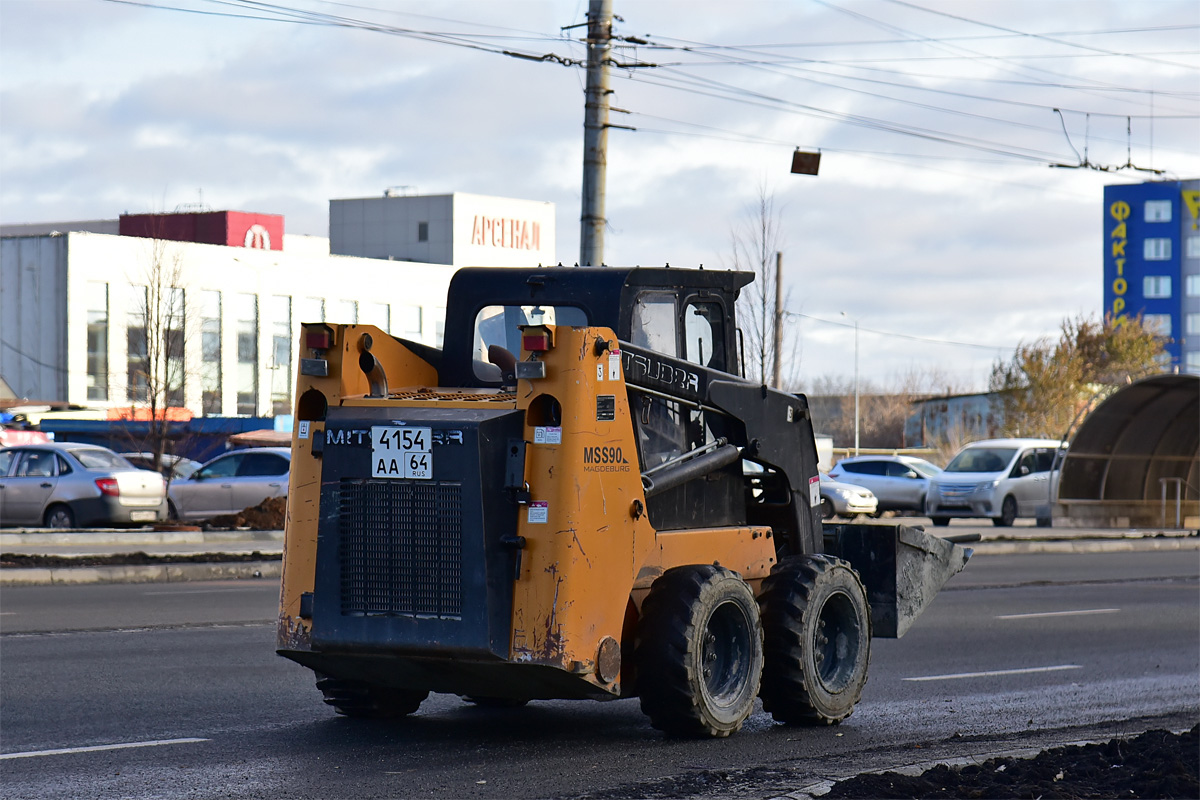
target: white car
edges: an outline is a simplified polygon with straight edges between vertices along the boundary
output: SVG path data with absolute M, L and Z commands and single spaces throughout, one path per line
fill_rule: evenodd
M 824 519 L 829 519 L 836 515 L 846 517 L 875 514 L 878 508 L 878 500 L 870 490 L 861 486 L 835 481 L 828 475 L 820 473 L 821 514 Z
M 1039 526 L 1048 527 L 1051 523 L 1062 443 L 1056 440 L 1038 439 L 996 439 L 977 442 L 965 446 L 947 465 L 944 471 L 931 478 L 926 498 L 926 514 L 936 526 L 946 526 L 951 518 L 990 518 L 995 526 L 1011 526 L 1017 517 L 1035 517 Z

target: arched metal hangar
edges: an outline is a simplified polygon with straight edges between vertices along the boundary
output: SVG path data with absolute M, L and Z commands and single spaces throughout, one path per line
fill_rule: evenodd
M 1063 464 L 1059 489 L 1059 513 L 1070 519 L 1097 525 L 1187 527 L 1200 526 L 1200 376 L 1167 374 L 1147 378 L 1120 389 L 1095 409 L 1081 424 Z

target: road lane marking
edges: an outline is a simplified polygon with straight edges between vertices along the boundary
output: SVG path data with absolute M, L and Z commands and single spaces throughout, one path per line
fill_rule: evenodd
M 995 619 L 1021 619 L 1051 617 L 1062 616 L 1074 616 L 1100 614 L 1114 613 L 1118 613 L 1121 609 L 1113 608 L 1104 608 L 1102 609 L 1095 609 L 1064 611 L 1003 615 L 998 615 Z
M 988 671 L 939 675 L 903 678 L 902 681 L 919 682 L 1001 676 L 1050 672 L 1081 669 L 1081 665 L 1068 665 Z
M 159 746 L 176 744 L 195 743 L 210 741 L 206 738 L 181 738 L 166 740 L 152 740 L 148 741 L 68 748 L 0 754 L 0 760 L 78 753 L 116 750 Z

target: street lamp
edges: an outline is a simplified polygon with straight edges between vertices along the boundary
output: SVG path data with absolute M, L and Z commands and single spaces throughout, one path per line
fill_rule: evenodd
M 851 318 L 842 310 L 841 315 L 853 320 L 855 333 L 854 334 L 854 452 L 856 456 L 859 454 L 860 436 L 860 412 L 859 383 L 858 330 L 859 324 L 857 318 Z

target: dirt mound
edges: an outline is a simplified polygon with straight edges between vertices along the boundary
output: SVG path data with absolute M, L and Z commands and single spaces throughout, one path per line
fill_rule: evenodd
M 1049 749 L 1030 759 L 996 758 L 979 765 L 955 768 L 939 765 L 915 777 L 896 773 L 864 774 L 839 782 L 823 798 L 1061 798 L 1200 798 L 1200 724 L 1180 735 L 1156 729 L 1130 739 L 1117 739 L 1105 743 Z
M 72 556 L 34 555 L 5 553 L 0 555 L 0 569 L 39 568 L 62 568 L 189 563 L 237 563 L 263 561 L 279 561 L 282 557 L 279 553 L 265 554 L 258 551 L 247 553 L 208 553 L 161 555 L 152 555 L 140 552 L 108 555 Z
M 287 501 L 286 497 L 267 498 L 259 504 L 232 515 L 224 515 L 213 518 L 206 523 L 206 527 L 213 529 L 246 528 L 253 530 L 283 530 L 285 521 Z

